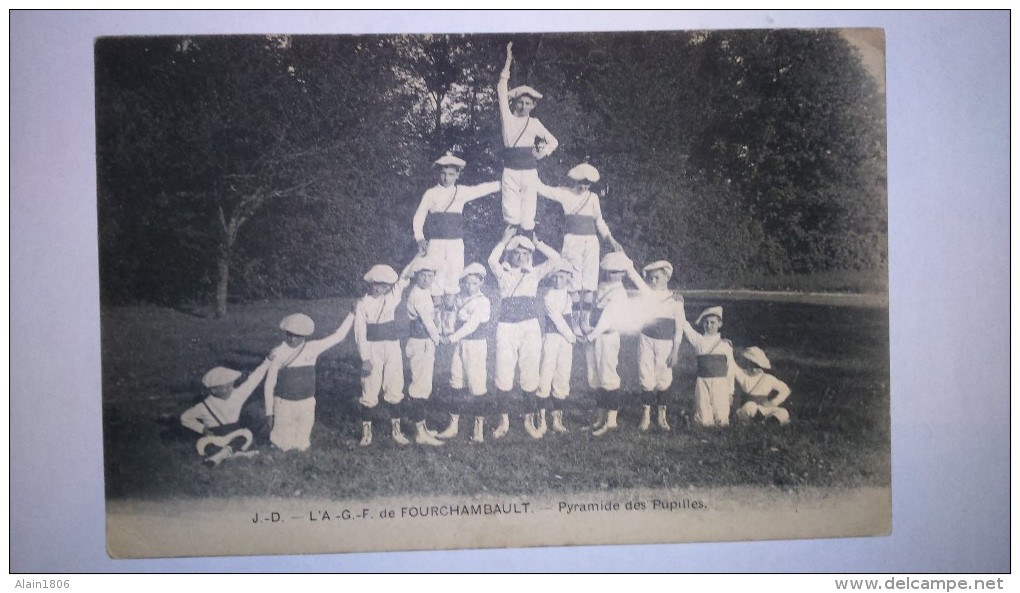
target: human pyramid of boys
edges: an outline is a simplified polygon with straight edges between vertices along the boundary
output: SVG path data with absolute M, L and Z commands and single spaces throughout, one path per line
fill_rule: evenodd
M 619 409 L 641 402 L 640 431 L 656 427 L 668 432 L 667 402 L 683 338 L 689 340 L 697 355 L 694 419 L 706 427 L 728 427 L 735 385 L 739 385 L 748 399 L 736 412 L 737 419 L 770 418 L 787 425 L 790 414 L 781 406 L 791 393 L 786 384 L 767 372 L 771 364 L 762 349 L 753 346 L 742 353 L 745 369 L 735 363 L 732 345 L 720 335 L 724 310 L 717 306 L 707 308 L 695 319 L 701 334 L 686 320 L 683 299 L 667 288 L 674 269 L 668 261 L 654 261 L 637 270 L 602 218 L 598 195 L 590 189 L 601 177 L 591 164 L 581 163 L 569 171 L 570 187 L 548 187 L 538 178 L 537 162 L 557 149 L 557 139 L 531 114 L 542 94 L 527 85 L 508 90 L 512 52 L 511 42 L 497 87 L 504 148 L 502 180 L 469 187 L 456 184 L 466 161 L 448 154 L 435 161 L 439 184 L 425 191 L 411 224 L 419 251 L 399 275 L 388 265 L 374 265 L 363 277 L 369 289 L 332 335 L 313 341 L 314 320 L 301 313 L 286 316 L 279 325 L 286 338 L 238 387 L 240 372 L 218 366 L 202 378 L 209 396 L 180 416 L 183 426 L 203 435 L 196 444 L 198 452 L 213 467 L 229 457 L 254 455 L 252 431 L 239 426 L 241 408 L 263 379 L 271 445 L 282 450 L 308 450 L 314 423 L 317 357 L 353 333 L 361 361 L 361 446 L 372 445 L 374 425 L 388 421 L 393 441 L 401 445 L 412 444 L 402 431 L 403 418 L 415 423 L 414 443 L 436 447 L 459 436 L 461 415 L 472 417 L 471 442 L 484 442 L 487 418 L 499 418 L 490 437 L 501 440 L 511 429 L 511 415 L 523 414 L 523 430 L 533 439 L 568 431 L 563 414 L 570 392 L 574 345 L 583 343 L 588 383 L 600 411 L 591 433 L 599 437 L 616 430 Z M 506 229 L 484 265 L 464 262 L 464 204 L 500 192 Z M 449 386 L 453 393 L 448 425 L 440 432 L 427 427 L 437 349 L 452 348 Z M 538 196 L 558 202 L 564 211 L 564 233 L 561 253 L 536 238 L 534 230 Z M 622 329 L 640 330 L 638 359 L 641 394 L 623 393 L 618 371 Z M 495 394 L 488 393 L 489 325 L 495 321 Z M 481 290 L 490 272 L 499 288 L 499 313 L 493 321 L 491 301 Z M 401 333 L 395 315 L 409 284 L 405 305 L 411 330 L 401 350 Z M 552 282 L 538 303 L 540 282 L 548 276 Z M 525 404 L 513 406 L 515 379 Z M 411 373 L 405 400 L 404 355 Z M 625 276 L 637 291 L 632 297 L 623 283 Z M 601 238 L 612 249 L 600 258 Z M 532 261 L 536 251 L 545 258 L 540 265 Z

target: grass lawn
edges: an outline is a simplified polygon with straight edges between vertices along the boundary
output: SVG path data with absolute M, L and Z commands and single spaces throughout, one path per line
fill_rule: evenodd
M 670 409 L 674 432 L 638 432 L 638 405 L 621 411 L 621 429 L 599 439 L 581 429 L 595 419 L 583 383 L 583 354 L 575 348 L 573 399 L 580 405 L 565 416 L 570 433 L 530 440 L 517 418 L 507 439 L 476 445 L 469 442 L 471 418 L 462 418 L 460 438 L 439 447 L 398 447 L 377 424 L 375 444 L 365 449 L 357 446 L 361 426 L 355 414 L 360 364 L 352 338 L 319 358 L 317 418 L 309 453 L 282 453 L 261 445 L 260 457 L 227 461 L 217 469 L 205 468 L 194 450 L 194 438 L 176 429 L 175 419 L 201 392 L 200 378 L 208 368 L 221 364 L 250 371 L 281 338 L 277 323 L 286 314 L 302 310 L 317 320 L 316 338 L 333 330 L 351 308 L 353 300 L 286 301 L 233 305 L 229 318 L 216 320 L 168 309 L 144 306 L 102 309 L 104 437 L 107 496 L 112 498 L 217 497 L 249 496 L 345 499 L 377 496 L 577 493 L 622 488 L 674 488 L 732 486 L 833 487 L 889 486 L 890 474 L 888 309 L 884 304 L 841 300 L 712 295 L 691 294 L 687 300 L 687 315 L 692 319 L 704 306 L 720 304 L 726 307 L 724 333 L 738 350 L 756 344 L 768 352 L 776 374 L 794 390 L 787 404 L 793 423 L 785 428 L 756 424 L 711 431 L 691 426 L 694 359 L 689 352 L 675 372 L 679 395 Z M 620 368 L 625 389 L 636 389 L 636 336 L 623 339 Z M 442 347 L 437 361 L 436 386 L 445 384 L 450 354 Z M 261 415 L 262 388 L 247 403 L 252 417 Z M 429 425 L 442 428 L 445 414 L 436 414 Z

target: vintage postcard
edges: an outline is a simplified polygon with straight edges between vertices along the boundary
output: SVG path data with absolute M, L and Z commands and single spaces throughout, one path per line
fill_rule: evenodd
M 294 35 L 107 37 L 95 41 L 97 162 L 103 383 L 103 425 L 108 552 L 118 558 L 278 554 L 881 536 L 891 530 L 890 395 L 884 41 L 882 30 L 777 29 L 553 34 Z

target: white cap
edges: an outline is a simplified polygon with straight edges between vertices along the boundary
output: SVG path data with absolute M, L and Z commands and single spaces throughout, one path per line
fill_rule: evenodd
M 484 279 L 487 275 L 487 272 L 484 266 L 476 262 L 477 263 L 472 263 L 465 267 L 461 273 L 460 278 L 462 279 L 469 275 L 476 275 L 480 276 Z
M 462 169 L 466 166 L 466 162 L 463 160 L 448 153 L 441 157 L 434 162 L 434 165 L 438 167 L 453 166 Z
M 206 388 L 212 388 L 227 385 L 231 385 L 241 376 L 241 372 L 224 367 L 215 367 L 207 372 L 203 377 L 202 382 Z
M 673 266 L 668 262 L 664 260 L 659 260 L 654 262 L 650 263 L 643 267 L 643 271 L 646 273 L 659 269 L 664 269 L 668 277 L 671 277 L 673 273 Z
M 600 179 L 600 175 L 596 168 L 587 163 L 583 163 L 574 167 L 568 172 L 567 176 L 574 181 L 587 181 L 591 183 L 597 183 Z
M 518 248 L 523 248 L 533 252 L 536 248 L 533 242 L 527 237 L 520 235 L 516 235 L 510 239 L 510 240 L 503 251 L 511 251 Z
M 364 276 L 364 280 L 369 283 L 374 283 L 395 284 L 398 280 L 398 274 L 389 266 L 380 264 L 372 267 Z
M 600 267 L 604 270 L 610 272 L 624 272 L 629 270 L 632 265 L 631 260 L 622 252 L 610 252 L 603 257 L 600 263 Z
M 314 333 L 314 321 L 307 315 L 300 313 L 296 313 L 284 317 L 280 325 L 280 329 L 292 334 L 305 337 Z
M 509 90 L 509 98 L 512 100 L 525 95 L 529 96 L 536 100 L 543 98 L 543 95 L 533 88 L 527 85 L 522 85 Z
M 694 325 L 700 324 L 703 319 L 707 316 L 711 316 L 712 315 L 717 316 L 721 321 L 723 317 L 723 310 L 721 306 L 714 306 L 705 309 L 701 312 L 696 321 Z
M 763 369 L 770 369 L 771 366 L 770 362 L 763 351 L 757 347 L 750 347 L 742 353 L 743 357 L 752 362 Z

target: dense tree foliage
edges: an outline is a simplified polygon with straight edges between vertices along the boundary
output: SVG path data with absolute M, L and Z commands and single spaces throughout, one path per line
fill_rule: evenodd
M 214 302 L 223 315 L 229 298 L 312 297 L 354 293 L 364 270 L 374 263 L 403 264 L 414 251 L 409 222 L 422 192 L 436 182 L 428 164 L 449 150 L 469 161 L 461 182 L 474 183 L 498 178 L 500 139 L 494 89 L 508 36 L 428 36 L 292 36 L 107 38 L 96 43 L 98 197 L 102 295 L 105 302 Z M 771 274 L 884 268 L 886 260 L 884 101 L 850 45 L 834 31 L 783 30 L 546 35 L 515 35 L 511 84 L 531 84 L 547 95 L 535 112 L 562 144 L 540 167 L 540 175 L 549 185 L 566 184 L 565 171 L 587 159 L 602 172 L 603 211 L 614 233 L 636 260 L 671 259 L 682 284 L 729 287 Z M 468 258 L 483 259 L 502 228 L 497 197 L 469 205 Z M 559 245 L 559 208 L 540 199 L 539 235 Z

